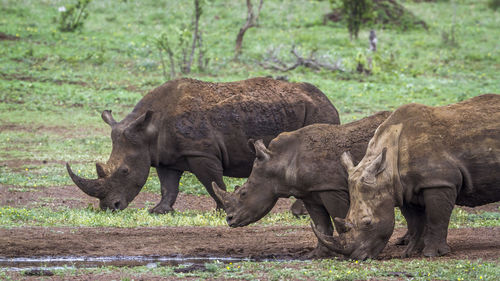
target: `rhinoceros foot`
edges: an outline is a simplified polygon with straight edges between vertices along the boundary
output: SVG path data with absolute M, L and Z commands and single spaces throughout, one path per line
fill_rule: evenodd
M 153 208 L 149 210 L 149 213 L 154 214 L 166 214 L 170 212 L 173 212 L 174 210 L 173 208 L 167 205 L 159 204 Z
M 433 257 L 440 256 L 448 254 L 451 250 L 451 249 L 447 243 L 445 242 L 438 244 L 432 244 L 424 247 L 423 251 L 423 255 L 427 257 Z
M 396 245 L 400 246 L 404 245 L 408 245 L 409 243 L 410 237 L 408 236 L 410 236 L 408 232 L 405 232 L 407 233 L 403 236 L 397 239 L 395 243 Z
M 314 259 L 331 258 L 338 255 L 330 250 L 326 247 L 319 243 L 316 248 L 300 257 L 300 259 L 307 260 Z

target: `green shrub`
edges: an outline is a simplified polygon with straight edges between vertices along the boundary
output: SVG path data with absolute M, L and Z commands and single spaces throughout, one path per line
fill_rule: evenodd
M 57 20 L 59 25 L 58 28 L 60 31 L 67 32 L 72 32 L 83 27 L 84 21 L 88 16 L 88 12 L 86 12 L 86 8 L 87 8 L 91 1 L 92 0 L 76 0 L 78 1 L 74 4 L 59 7 L 60 16 L 58 20 Z
M 500 0 L 489 0 L 488 3 L 489 8 L 490 8 L 496 11 L 500 6 Z
M 356 1 L 346 0 L 342 0 L 344 13 L 346 17 L 349 33 L 352 40 L 353 35 L 357 40 L 361 24 L 372 16 L 372 12 L 373 4 L 371 0 L 362 0 Z

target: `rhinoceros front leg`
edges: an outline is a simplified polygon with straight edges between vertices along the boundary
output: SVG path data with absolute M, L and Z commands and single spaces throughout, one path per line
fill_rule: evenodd
M 182 175 L 184 171 L 180 171 L 166 168 L 167 167 L 156 167 L 161 186 L 161 201 L 153 208 L 149 210 L 150 213 L 161 214 L 165 214 L 174 210 L 173 207 L 179 192 L 179 182 Z
M 221 163 L 217 160 L 203 157 L 193 157 L 187 159 L 190 169 L 190 170 L 204 186 L 209 194 L 215 201 L 217 205 L 216 209 L 224 209 L 222 204 L 217 197 L 214 192 L 212 186 L 212 182 L 215 182 L 221 189 L 226 190 L 226 187 L 223 181 L 223 171 Z
M 306 200 L 302 200 L 304 201 L 304 205 L 318 231 L 327 235 L 330 236 L 333 234 L 333 228 L 331 220 L 327 210 L 323 205 L 315 203 Z M 328 257 L 332 255 L 331 251 L 326 247 L 318 241 L 316 248 L 312 251 L 308 253 L 303 257 L 307 259 L 323 257 Z
M 345 218 L 347 214 L 349 207 L 349 195 L 347 190 L 339 190 L 337 191 L 330 191 L 320 192 L 319 195 L 330 217 L 333 218 L 337 217 L 340 218 Z M 337 222 L 334 222 L 337 233 L 341 235 L 340 231 L 341 227 L 337 226 Z
M 430 188 L 423 191 L 425 206 L 425 214 L 426 224 L 424 236 L 424 247 L 423 252 L 424 256 L 431 257 L 444 255 L 452 251 L 446 241 L 449 222 L 456 198 L 456 192 L 455 188 L 449 187 L 444 187 L 442 188 Z
M 420 253 L 424 246 L 423 234 L 425 229 L 425 225 L 426 221 L 425 216 L 425 210 L 416 206 L 406 205 L 401 207 L 401 211 L 407 222 L 408 228 L 407 233 L 399 239 L 402 240 L 407 239 L 406 244 L 408 245 L 404 254 L 403 253 L 403 257 L 408 257 L 416 253 Z M 399 243 L 401 245 L 400 241 L 398 241 Z

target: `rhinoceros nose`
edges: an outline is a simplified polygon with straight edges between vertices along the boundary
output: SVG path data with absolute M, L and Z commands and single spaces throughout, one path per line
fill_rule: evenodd
M 226 220 L 229 226 L 230 224 L 230 227 L 233 219 L 233 215 L 229 215 L 231 214 L 227 215 Z

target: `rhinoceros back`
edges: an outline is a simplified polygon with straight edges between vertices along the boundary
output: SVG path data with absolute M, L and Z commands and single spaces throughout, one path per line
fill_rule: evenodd
M 458 198 L 456 203 L 460 205 L 476 206 L 500 200 L 500 95 L 489 94 L 476 97 L 459 103 L 438 107 L 432 107 L 415 104 L 407 105 L 400 108 L 382 125 L 386 127 L 394 124 L 403 123 L 403 128 L 399 142 L 399 171 L 402 180 L 410 190 L 405 190 L 406 195 L 418 192 L 420 188 L 431 188 L 441 184 L 449 184 L 457 187 Z
M 154 111 L 160 128 L 167 131 L 169 136 L 163 138 L 176 143 L 170 145 L 181 151 L 190 151 L 199 150 L 225 159 L 224 164 L 225 168 L 231 165 L 247 166 L 250 171 L 254 156 L 247 146 L 248 139 L 263 139 L 266 145 L 281 132 L 295 130 L 312 123 L 322 123 L 339 124 L 338 112 L 325 95 L 314 86 L 306 83 L 292 83 L 266 78 L 255 78 L 241 81 L 224 83 L 213 83 L 184 78 L 168 82 L 152 91 L 139 102 L 134 111 L 146 111 L 148 107 Z

